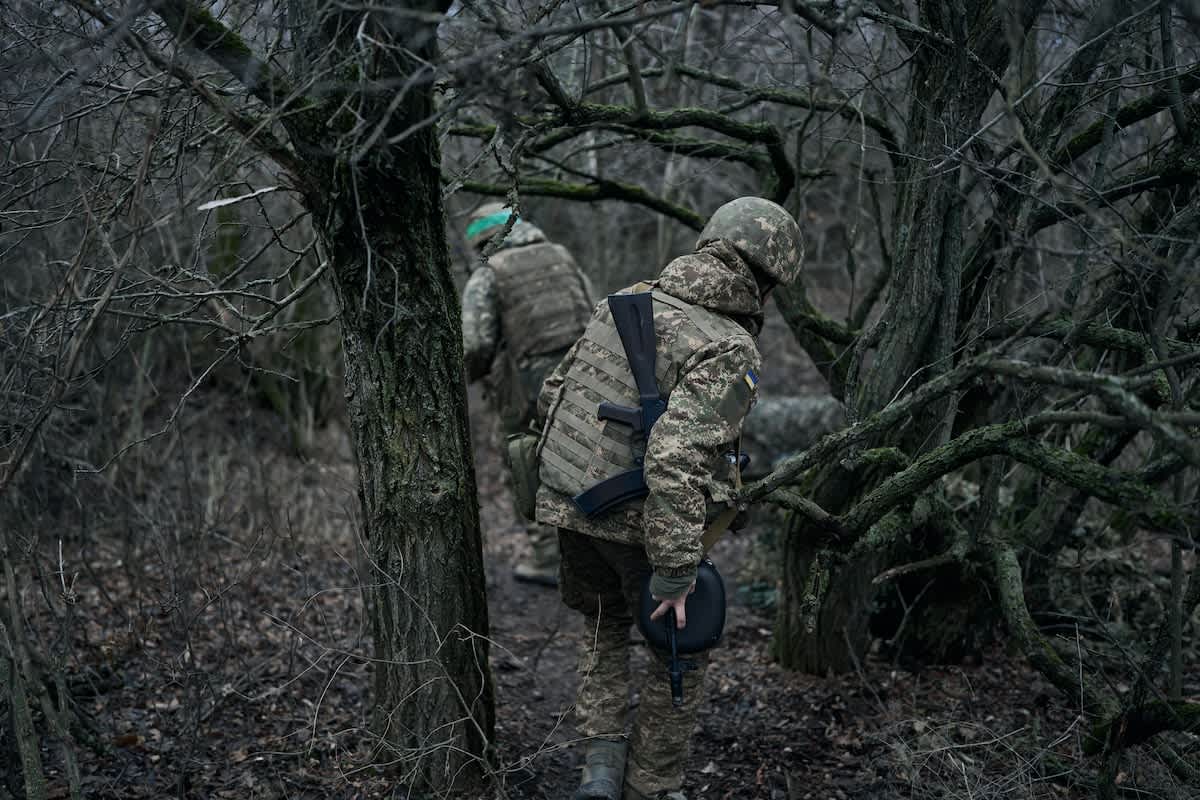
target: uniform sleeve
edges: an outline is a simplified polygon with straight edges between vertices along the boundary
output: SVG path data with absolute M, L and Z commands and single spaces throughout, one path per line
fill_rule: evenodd
M 744 418 L 753 401 L 761 358 L 754 343 L 748 338 L 716 343 L 700 353 L 671 393 L 668 407 L 651 432 L 644 465 L 648 493 L 643 512 L 644 540 L 647 554 L 658 575 L 673 578 L 693 576 L 701 556 L 701 539 L 706 521 L 706 490 L 713 479 L 713 467 L 739 436 Z
M 485 266 L 474 270 L 464 289 L 462 305 L 463 346 L 468 382 L 473 382 L 486 375 L 495 356 L 500 336 L 500 323 L 494 270 Z

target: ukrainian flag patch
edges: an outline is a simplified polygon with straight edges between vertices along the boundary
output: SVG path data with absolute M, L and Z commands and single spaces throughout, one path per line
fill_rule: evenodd
M 751 369 L 749 369 L 742 378 L 751 391 L 756 390 L 757 384 L 759 379 L 756 373 Z

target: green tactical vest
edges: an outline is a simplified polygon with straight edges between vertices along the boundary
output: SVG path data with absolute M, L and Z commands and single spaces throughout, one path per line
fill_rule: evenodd
M 524 428 L 532 418 L 540 385 L 561 356 L 583 332 L 592 310 L 581 272 L 568 251 L 562 246 L 546 242 L 538 242 L 529 245 L 503 249 L 491 256 L 489 262 L 495 275 L 504 349 L 496 360 L 488 380 L 505 430 L 514 431 Z
M 490 257 L 489 262 L 495 273 L 503 338 L 513 359 L 519 363 L 528 357 L 567 350 L 581 334 L 591 316 L 592 306 L 585 290 L 581 272 L 568 251 L 562 246 L 546 242 L 539 242 L 531 245 L 501 250 Z
M 599 403 L 606 401 L 632 407 L 638 406 L 638 392 L 607 304 L 602 304 L 583 334 L 579 348 L 551 408 L 540 451 L 540 480 L 548 487 L 571 497 L 603 480 L 636 466 L 629 426 L 596 418 Z M 660 391 L 668 398 L 679 381 L 680 369 L 700 348 L 712 342 L 748 334 L 745 329 L 731 319 L 656 290 L 653 294 L 656 341 L 656 376 Z

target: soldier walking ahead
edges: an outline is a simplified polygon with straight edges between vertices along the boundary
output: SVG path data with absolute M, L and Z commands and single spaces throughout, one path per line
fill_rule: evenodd
M 660 663 L 667 659 L 661 651 L 639 683 L 641 702 L 628 744 L 624 736 L 630 689 L 629 634 L 644 576 L 653 571 L 649 589 L 659 603 L 655 616 L 674 610 L 679 628 L 686 627 L 684 602 L 695 581 L 705 525 L 719 514 L 735 475 L 727 452 L 736 446 L 744 417 L 755 397 L 761 358 L 755 339 L 762 326 L 764 301 L 774 286 L 791 282 L 799 273 L 803 250 L 798 224 L 782 207 L 760 198 L 744 197 L 721 206 L 708 221 L 692 254 L 672 260 L 654 282 L 635 285 L 626 291 L 653 291 L 657 383 L 668 404 L 643 445 L 630 438 L 628 426 L 596 417 L 601 401 L 635 407 L 639 397 L 607 304 L 599 304 L 582 336 L 547 380 L 539 397 L 540 416 L 549 419 L 540 442 L 540 487 L 537 497 L 537 521 L 558 527 L 562 559 L 560 590 L 565 604 L 585 615 L 588 645 L 580 660 L 581 685 L 577 704 L 580 732 L 589 739 L 578 800 L 642 800 L 647 797 L 681 800 L 686 757 L 701 695 L 706 653 L 692 657 L 697 666 L 685 679 L 683 707 L 674 708 Z M 571 498 L 604 480 L 634 467 L 641 455 L 648 495 L 594 518 L 585 517 Z
M 592 311 L 591 286 L 566 248 L 549 242 L 541 230 L 525 220 L 519 220 L 485 264 L 474 270 L 465 287 L 462 301 L 464 348 L 468 383 L 485 377 L 486 393 L 500 418 L 501 430 L 505 436 L 527 429 L 534 417 L 538 392 L 542 382 L 582 332 Z M 532 523 L 527 527 L 533 557 L 518 564 L 514 571 L 516 579 L 551 586 L 557 582 L 559 555 L 555 528 Z M 513 211 L 500 203 L 487 203 L 474 210 L 469 219 L 466 234 L 468 244 L 479 254 L 486 243 L 502 232 Z

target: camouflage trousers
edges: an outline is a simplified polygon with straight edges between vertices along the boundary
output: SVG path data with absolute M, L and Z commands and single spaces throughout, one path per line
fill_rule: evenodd
M 625 735 L 631 687 L 638 690 L 641 698 L 633 725 L 625 776 L 626 783 L 644 796 L 683 788 L 684 769 L 702 695 L 703 680 L 708 661 L 707 652 L 686 657 L 696 668 L 684 675 L 684 707 L 673 708 L 666 668 L 669 654 L 655 650 L 645 671 L 632 680 L 629 660 L 632 646 L 630 635 L 644 578 L 652 570 L 642 547 L 608 541 L 559 528 L 561 554 L 560 591 L 565 605 L 585 615 L 585 643 L 578 666 L 580 685 L 576 708 L 580 734 L 587 737 L 617 738 Z

